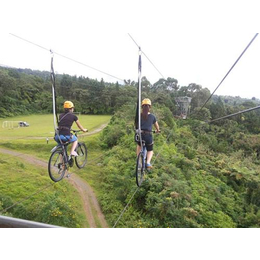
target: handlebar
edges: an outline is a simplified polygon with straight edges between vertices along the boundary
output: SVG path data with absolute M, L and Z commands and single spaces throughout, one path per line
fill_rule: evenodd
M 75 130 L 71 129 L 70 131 L 76 133 L 83 131 L 81 130 Z
M 70 131 L 74 133 L 75 134 L 79 133 L 80 132 L 84 132 L 81 130 L 77 130 L 71 129 Z M 89 130 L 85 131 L 88 132 L 88 131 Z

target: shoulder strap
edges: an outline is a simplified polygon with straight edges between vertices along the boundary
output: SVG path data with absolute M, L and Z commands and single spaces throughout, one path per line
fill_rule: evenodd
M 70 113 L 66 113 L 62 118 L 58 120 L 58 124 L 59 126 L 60 122 Z

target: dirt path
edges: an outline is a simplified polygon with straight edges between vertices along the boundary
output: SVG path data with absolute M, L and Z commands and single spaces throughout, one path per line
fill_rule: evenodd
M 93 228 L 97 227 L 97 224 L 95 220 L 94 215 L 96 215 L 99 223 L 102 228 L 107 228 L 108 226 L 97 199 L 93 190 L 87 182 L 78 176 L 74 174 L 73 174 L 68 178 L 64 178 L 64 180 L 67 180 L 76 188 L 80 195 L 83 202 L 84 209 L 90 227 Z M 48 165 L 47 162 L 41 160 L 31 155 L 25 154 L 18 152 L 1 148 L 0 149 L 0 153 L 3 153 L 22 158 L 24 160 L 31 164 L 36 165 L 43 167 L 47 170 Z
M 97 128 L 89 132 L 85 133 L 83 133 L 81 132 L 80 136 L 90 136 L 100 132 L 109 124 L 106 123 L 104 124 L 103 124 Z M 45 137 L 41 136 L 42 137 L 33 136 L 35 137 L 29 136 L 25 138 L 28 139 L 38 139 L 36 140 L 46 139 L 46 135 Z M 52 134 L 54 135 L 54 131 Z
M 93 214 L 93 210 L 95 211 L 99 222 L 101 226 L 101 227 L 106 228 L 108 227 L 104 216 L 101 210 L 100 206 L 96 197 L 93 190 L 89 184 L 83 180 L 78 176 L 74 174 L 68 178 L 68 179 L 71 184 L 78 190 L 83 201 L 84 206 L 84 210 L 85 210 L 89 225 L 93 228 L 97 227 Z
M 106 123 L 107 124 L 103 124 L 98 128 L 97 128 L 94 130 L 90 132 L 88 132 L 84 134 L 81 135 L 84 136 L 89 136 L 97 133 L 103 130 L 108 124 Z

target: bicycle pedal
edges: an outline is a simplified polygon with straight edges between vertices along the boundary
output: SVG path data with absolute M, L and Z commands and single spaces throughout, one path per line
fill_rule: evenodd
M 72 157 L 71 160 L 70 158 L 68 162 L 70 167 L 73 167 L 74 163 L 74 161 Z

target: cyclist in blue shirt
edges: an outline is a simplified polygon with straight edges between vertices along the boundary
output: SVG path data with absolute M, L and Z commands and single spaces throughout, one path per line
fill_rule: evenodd
M 153 142 L 152 129 L 154 125 L 156 129 L 156 133 L 159 133 L 160 131 L 159 125 L 154 115 L 150 113 L 151 105 L 151 100 L 147 98 L 142 101 L 141 124 L 142 136 L 142 140 L 145 140 L 145 143 L 147 151 L 147 159 L 146 157 L 147 162 L 146 167 L 148 169 L 152 169 L 151 160 L 153 156 Z M 139 142 L 136 151 L 137 155 L 139 154 L 141 150 L 141 146 Z
M 78 155 L 75 150 L 78 144 L 77 137 L 70 132 L 72 125 L 75 122 L 77 124 L 78 128 L 84 132 L 85 132 L 89 131 L 83 127 L 79 121 L 77 115 L 73 114 L 74 108 L 74 104 L 70 101 L 65 101 L 64 104 L 64 113 L 60 114 L 58 127 L 59 135 L 55 135 L 55 138 L 56 142 L 60 143 L 60 141 L 64 142 L 68 142 L 72 143 L 71 150 L 71 156 L 78 156 Z

